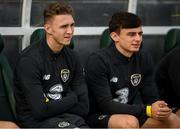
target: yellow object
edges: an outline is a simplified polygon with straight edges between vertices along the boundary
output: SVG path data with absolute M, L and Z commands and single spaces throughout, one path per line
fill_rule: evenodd
M 46 96 L 45 98 L 45 102 L 49 102 L 49 100 Z
M 151 106 L 146 106 L 146 114 L 149 118 L 150 116 L 151 118 L 152 114 Z

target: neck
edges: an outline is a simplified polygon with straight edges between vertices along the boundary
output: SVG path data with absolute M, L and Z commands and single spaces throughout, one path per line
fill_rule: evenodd
M 58 53 L 62 50 L 63 46 L 64 45 L 59 44 L 58 41 L 54 40 L 51 36 L 47 35 L 46 40 L 49 47 L 54 53 Z
M 128 51 L 123 49 L 120 47 L 118 47 L 120 46 L 115 44 L 116 49 L 123 55 L 126 57 L 130 58 L 133 54 L 133 52 L 128 52 Z

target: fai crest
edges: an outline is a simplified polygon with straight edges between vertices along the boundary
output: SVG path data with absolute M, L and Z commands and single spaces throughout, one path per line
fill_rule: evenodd
M 70 73 L 69 69 L 62 69 L 61 72 L 61 78 L 63 82 L 66 82 L 69 78 Z
M 131 82 L 133 86 L 137 86 L 141 81 L 141 74 L 134 74 L 132 75 L 131 76 Z

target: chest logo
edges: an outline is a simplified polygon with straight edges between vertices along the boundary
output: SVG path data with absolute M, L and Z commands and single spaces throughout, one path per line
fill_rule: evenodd
M 110 80 L 110 82 L 117 83 L 118 82 L 118 78 L 116 77 L 112 77 Z
M 114 98 L 113 101 L 122 103 L 126 104 L 128 102 L 129 90 L 128 88 L 122 88 L 124 89 L 120 89 L 115 92 L 115 93 L 117 96 L 117 98 Z
M 49 74 L 43 76 L 43 80 L 49 80 L 51 75 Z
M 141 74 L 134 74 L 132 75 L 131 76 L 131 83 L 133 86 L 137 86 L 141 81 Z
M 49 91 L 49 93 L 47 93 L 47 97 L 48 97 L 54 100 L 58 100 L 62 99 L 63 86 L 60 84 L 55 84 L 57 85 L 52 86 Z
M 69 78 L 70 73 L 69 69 L 62 69 L 61 72 L 61 78 L 63 82 L 66 82 Z

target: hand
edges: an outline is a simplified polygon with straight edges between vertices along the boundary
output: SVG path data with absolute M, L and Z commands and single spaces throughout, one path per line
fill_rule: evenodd
M 172 111 L 171 110 L 167 105 L 168 104 L 163 101 L 156 101 L 156 102 L 152 104 L 152 118 L 159 120 L 166 120 L 164 119 L 168 118 Z

